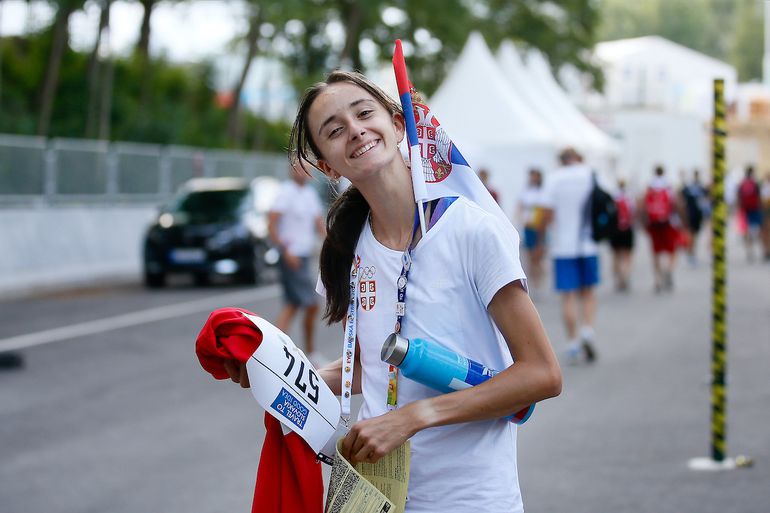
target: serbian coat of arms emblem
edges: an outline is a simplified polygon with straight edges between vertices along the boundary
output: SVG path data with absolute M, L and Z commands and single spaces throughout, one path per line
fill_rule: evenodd
M 426 105 L 414 102 L 414 109 L 418 139 L 420 146 L 426 183 L 439 183 L 448 177 L 452 169 L 451 157 L 453 145 L 449 137 Z

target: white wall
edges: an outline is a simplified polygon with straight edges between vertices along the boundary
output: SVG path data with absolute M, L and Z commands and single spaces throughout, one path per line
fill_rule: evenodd
M 617 136 L 621 149 L 615 168 L 615 176 L 626 179 L 629 190 L 634 193 L 640 193 L 652 178 L 654 167 L 659 164 L 664 167 L 668 179 L 674 184 L 679 183 L 680 172 L 684 171 L 688 180 L 695 168 L 699 169 L 703 178 L 707 180 L 710 175 L 710 126 L 695 115 L 679 113 L 669 113 L 646 110 L 626 110 L 606 113 L 602 114 L 602 127 L 610 133 Z
M 140 280 L 142 243 L 144 232 L 156 214 L 155 206 L 54 206 L 0 209 L 0 295 L 23 294 L 34 290 L 90 283 L 105 279 L 134 277 Z

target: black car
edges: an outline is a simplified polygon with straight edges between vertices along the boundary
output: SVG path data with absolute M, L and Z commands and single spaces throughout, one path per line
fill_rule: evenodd
M 169 204 L 161 209 L 157 219 L 146 234 L 144 248 L 144 281 L 148 287 L 163 287 L 169 273 L 191 273 L 197 284 L 206 284 L 212 274 L 229 275 L 245 283 L 257 283 L 265 266 L 276 264 L 279 253 L 270 246 L 267 228 L 267 215 L 280 187 L 280 182 L 273 177 L 260 177 L 250 182 L 239 178 L 196 178 L 185 183 Z

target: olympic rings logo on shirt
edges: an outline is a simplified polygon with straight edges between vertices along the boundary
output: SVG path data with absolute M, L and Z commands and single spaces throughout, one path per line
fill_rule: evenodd
M 376 273 L 376 267 L 374 266 L 370 266 L 372 267 L 367 266 L 360 269 L 361 275 L 361 279 L 372 279 Z

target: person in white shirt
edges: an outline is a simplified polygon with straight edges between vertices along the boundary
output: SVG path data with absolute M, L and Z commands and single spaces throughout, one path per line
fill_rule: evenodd
M 512 228 L 463 197 L 453 201 L 423 239 L 414 227 L 415 205 L 410 172 L 397 146 L 406 132 L 401 107 L 367 79 L 358 73 L 335 71 L 304 95 L 292 132 L 291 146 L 298 159 L 312 163 L 332 181 L 345 176 L 352 184 L 331 207 L 327 219 L 328 232 L 321 254 L 321 280 L 327 303 L 325 317 L 330 323 L 345 321 L 350 301 L 351 266 L 356 262 L 363 288 L 356 306 L 357 330 L 352 391 L 363 394 L 363 405 L 342 446 L 343 456 L 354 462 L 374 462 L 411 439 L 411 465 L 406 513 L 523 512 L 516 462 L 516 426 L 502 418 L 531 404 L 561 393 L 561 373 L 541 321 L 526 291 L 526 280 L 518 258 L 518 237 Z M 402 336 L 431 339 L 502 372 L 476 386 L 444 395 L 399 375 L 397 379 L 397 409 L 385 405 L 390 382 L 388 365 L 380 360 L 381 345 L 395 329 L 397 286 L 406 249 L 412 248 Z M 341 358 L 318 371 L 334 393 L 342 394 L 343 362 Z M 231 372 L 234 382 L 241 377 Z
M 524 245 L 528 258 L 528 267 L 527 271 L 534 290 L 538 290 L 543 274 L 542 261 L 545 254 L 545 236 L 543 196 L 543 179 L 541 170 L 533 167 L 529 172 L 528 184 L 519 197 L 516 215 L 518 225 L 524 228 Z
M 284 294 L 284 306 L 276 321 L 276 326 L 287 334 L 295 316 L 301 309 L 305 309 L 303 328 L 305 351 L 313 363 L 320 363 L 323 359 L 315 349 L 314 342 L 315 323 L 319 311 L 319 307 L 314 289 L 315 281 L 310 265 L 310 260 L 315 250 L 319 235 L 325 237 L 325 228 L 322 218 L 322 207 L 317 191 L 308 183 L 308 175 L 298 162 L 294 162 L 289 172 L 291 179 L 283 183 L 268 216 L 268 229 L 271 240 L 280 252 L 279 267 Z
M 593 326 L 597 305 L 594 289 L 600 280 L 597 247 L 591 236 L 591 227 L 586 215 L 586 205 L 593 186 L 593 174 L 591 169 L 583 163 L 581 155 L 571 147 L 560 153 L 561 167 L 547 177 L 543 195 L 543 203 L 546 208 L 546 223 L 549 227 L 549 250 L 554 264 L 554 283 L 556 291 L 561 295 L 562 317 L 568 339 L 567 355 L 571 364 L 577 362 L 582 352 L 587 362 L 593 362 L 597 356 L 594 344 L 595 334 Z M 578 305 L 581 311 L 578 319 Z

